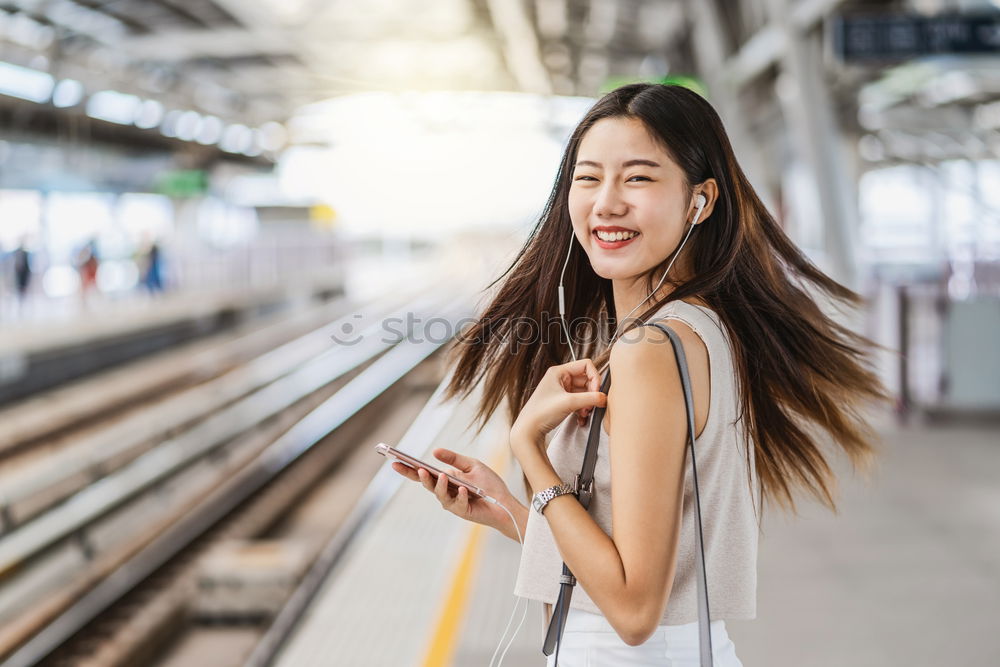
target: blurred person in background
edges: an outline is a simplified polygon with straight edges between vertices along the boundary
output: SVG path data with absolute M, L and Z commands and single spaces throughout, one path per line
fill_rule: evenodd
M 26 311 L 33 274 L 32 255 L 28 248 L 27 238 L 22 238 L 18 247 L 12 254 L 13 262 L 14 285 L 16 294 L 18 314 L 22 317 Z
M 29 248 L 28 238 L 24 236 L 20 240 L 17 247 L 10 254 L 6 263 L 10 265 L 10 276 L 13 281 L 14 291 L 14 316 L 20 318 L 26 317 L 29 313 L 31 294 L 31 288 L 36 271 L 34 255 Z
M 693 472 L 688 450 L 689 431 L 680 368 L 664 331 L 641 325 L 659 321 L 673 329 L 682 344 L 689 369 L 714 665 L 741 666 L 724 621 L 756 618 L 757 539 L 765 501 L 793 510 L 800 489 L 835 509 L 829 444 L 863 470 L 874 459 L 876 434 L 864 418 L 864 409 L 888 398 L 870 363 L 873 343 L 828 316 L 811 294 L 845 306 L 860 306 L 862 297 L 825 275 L 793 244 L 763 204 L 738 164 L 719 116 L 705 98 L 682 86 L 632 83 L 600 98 L 572 133 L 545 210 L 481 317 L 458 336 L 447 397 L 467 396 L 482 382 L 481 428 L 502 403 L 511 421 L 510 448 L 521 466 L 528 495 L 546 504 L 531 512 L 484 462 L 438 446 L 432 454 L 453 468 L 445 470 L 478 486 L 513 513 L 518 531 L 501 507 L 448 485 L 446 478 L 393 463 L 393 469 L 434 493 L 444 509 L 464 519 L 491 526 L 512 539 L 524 535 L 514 595 L 543 602 L 547 608 L 561 597 L 561 560 L 577 579 L 557 655 L 561 666 L 700 665 Z M 586 510 L 566 486 L 579 473 L 592 426 L 600 437 L 591 504 Z M 595 407 L 607 407 L 602 424 L 587 423 Z M 526 322 L 538 324 L 531 340 L 515 327 Z M 565 319 L 556 320 L 565 275 Z
M 89 305 L 90 293 L 97 288 L 97 276 L 100 265 L 100 261 L 97 248 L 97 239 L 91 239 L 81 248 L 76 257 L 76 266 L 80 279 L 80 290 L 81 298 L 85 306 Z
M 163 265 L 162 250 L 158 240 L 147 240 L 137 262 L 141 275 L 141 284 L 151 295 L 160 294 L 164 291 L 163 278 Z

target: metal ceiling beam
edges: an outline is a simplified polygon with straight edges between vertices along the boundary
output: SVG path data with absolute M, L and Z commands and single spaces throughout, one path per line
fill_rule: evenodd
M 132 30 L 141 33 L 149 33 L 153 31 L 153 27 L 139 21 L 123 12 L 119 11 L 109 3 L 98 0 L 69 0 L 74 4 L 91 11 L 98 12 L 118 21 Z
M 528 15 L 523 0 L 486 0 L 493 24 L 502 41 L 504 54 L 511 74 L 522 91 L 548 95 L 553 94 L 553 88 L 549 73 L 542 62 L 536 30 Z
M 125 23 L 105 13 L 84 7 L 69 0 L 61 0 L 47 3 L 40 0 L 20 0 L 6 5 L 8 11 L 23 14 L 39 23 L 60 29 L 66 34 L 86 37 L 101 45 L 113 46 L 127 30 Z M 81 17 L 85 17 L 86 21 L 80 21 Z
M 212 0 L 215 5 L 231 16 L 250 31 L 257 33 L 266 33 L 272 31 L 277 23 L 277 17 L 266 8 L 266 3 L 258 2 L 247 2 L 243 0 Z
M 744 42 L 735 54 L 724 61 L 723 68 L 727 81 L 738 91 L 769 68 L 777 64 L 784 56 L 788 48 L 785 31 L 772 24 L 763 28 Z M 790 25 L 800 32 L 807 32 L 818 26 L 826 16 L 843 4 L 845 0 L 800 0 L 789 7 Z
M 843 144 L 843 132 L 834 113 L 834 100 L 825 76 L 819 30 L 807 29 L 795 23 L 791 0 L 768 0 L 769 22 L 772 27 L 783 32 L 785 36 L 780 62 L 788 81 L 786 93 L 777 95 L 796 139 L 795 143 L 809 167 L 815 182 L 823 221 L 823 243 L 828 272 L 841 283 L 853 289 L 858 289 L 858 262 L 855 251 L 859 220 L 857 186 L 858 176 L 852 168 L 853 163 Z
M 294 55 L 294 40 L 276 29 L 269 32 L 250 31 L 240 28 L 161 31 L 147 36 L 129 38 L 122 41 L 119 47 L 135 59 L 174 62 L 210 57 L 229 58 L 254 55 L 275 56 Z
M 738 160 L 744 166 L 744 170 L 758 194 L 770 210 L 774 209 L 770 188 L 768 184 L 776 180 L 760 156 L 760 149 L 751 134 L 746 112 L 740 105 L 739 92 L 725 76 L 727 65 L 726 56 L 727 50 L 726 35 L 719 12 L 717 0 L 687 0 L 687 6 L 694 31 L 693 44 L 698 71 L 705 80 L 713 103 L 724 122 Z
M 210 23 L 204 20 L 204 18 L 189 10 L 181 4 L 171 0 L 152 0 L 158 5 L 168 10 L 189 23 L 193 26 L 202 27 L 210 27 Z

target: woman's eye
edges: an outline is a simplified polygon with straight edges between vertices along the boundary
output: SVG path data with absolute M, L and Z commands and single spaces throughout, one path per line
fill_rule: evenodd
M 627 179 L 630 181 L 634 179 L 643 179 L 647 181 L 652 180 L 647 177 L 643 176 L 634 176 Z
M 585 176 L 579 176 L 574 180 L 584 180 L 588 179 L 593 180 L 597 180 L 591 176 L 587 176 L 583 175 Z

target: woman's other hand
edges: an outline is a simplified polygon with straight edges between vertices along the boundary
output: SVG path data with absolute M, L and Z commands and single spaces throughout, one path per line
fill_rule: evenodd
M 557 426 L 570 414 L 575 412 L 579 422 L 582 426 L 594 407 L 606 407 L 607 395 L 600 390 L 600 376 L 591 359 L 581 359 L 549 368 L 520 412 L 511 429 L 512 435 L 532 441 L 544 436 Z

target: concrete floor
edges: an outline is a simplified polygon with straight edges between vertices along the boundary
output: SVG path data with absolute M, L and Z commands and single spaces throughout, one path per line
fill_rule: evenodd
M 883 426 L 885 452 L 869 484 L 843 470 L 838 516 L 812 503 L 802 505 L 798 519 L 771 512 L 765 521 L 758 562 L 758 616 L 754 621 L 729 622 L 731 635 L 745 667 L 839 666 L 866 667 L 935 667 L 947 665 L 1000 665 L 1000 428 L 994 426 Z

